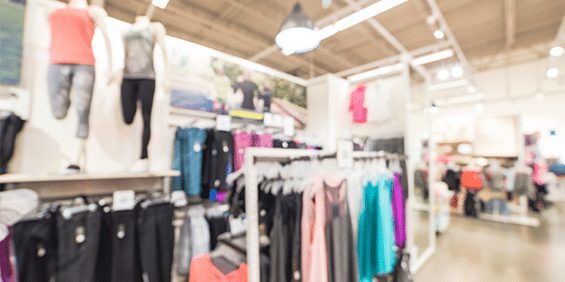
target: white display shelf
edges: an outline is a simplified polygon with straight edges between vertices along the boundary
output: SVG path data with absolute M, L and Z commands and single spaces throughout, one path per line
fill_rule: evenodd
M 0 176 L 0 184 L 21 183 L 51 182 L 74 181 L 108 180 L 123 179 L 136 179 L 151 178 L 174 177 L 179 176 L 180 172 L 172 170 L 167 171 L 130 173 L 132 172 L 114 173 L 106 173 L 84 174 L 71 174 L 67 175 L 59 174 L 7 174 Z
M 132 190 L 137 193 L 147 193 L 158 192 L 168 194 L 170 191 L 170 178 L 181 175 L 178 171 L 170 170 L 165 171 L 136 173 L 127 172 L 111 173 L 73 174 L 74 175 L 48 174 L 8 174 L 0 176 L 0 184 L 5 184 L 8 189 L 16 189 L 21 188 L 30 189 L 38 193 L 41 200 L 54 200 L 77 197 L 77 195 L 94 196 L 105 196 L 112 195 L 114 191 L 125 190 Z

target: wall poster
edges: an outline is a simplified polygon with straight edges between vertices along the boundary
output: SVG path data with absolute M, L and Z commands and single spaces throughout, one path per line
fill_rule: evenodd
M 0 85 L 18 85 L 20 82 L 22 59 L 24 23 L 25 11 L 25 0 L 0 0 L 0 81 Z
M 167 45 L 169 52 L 172 76 L 171 99 L 171 106 L 181 108 L 233 115 L 234 112 L 244 113 L 240 117 L 255 119 L 262 119 L 264 113 L 271 113 L 294 118 L 296 128 L 304 128 L 306 121 L 306 88 L 298 83 L 254 69 L 252 64 L 243 65 L 243 60 L 230 60 L 229 56 L 222 56 L 219 52 L 215 54 L 206 48 L 183 40 L 168 38 Z

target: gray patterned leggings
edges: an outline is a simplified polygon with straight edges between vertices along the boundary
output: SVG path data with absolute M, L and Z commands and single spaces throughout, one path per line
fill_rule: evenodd
M 71 102 L 70 96 L 71 91 L 76 99 L 75 103 L 78 114 L 79 123 L 76 135 L 79 138 L 84 139 L 88 138 L 89 130 L 89 117 L 94 85 L 95 75 L 95 71 L 94 66 L 90 65 L 64 64 L 50 64 L 48 70 L 48 88 L 51 108 L 53 115 L 56 119 L 65 119 Z

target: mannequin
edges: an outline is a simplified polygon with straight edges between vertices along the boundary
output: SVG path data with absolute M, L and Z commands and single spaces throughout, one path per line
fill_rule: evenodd
M 53 10 L 49 7 L 49 19 L 51 31 L 51 42 L 49 50 L 50 62 L 48 73 L 48 89 L 52 114 L 57 119 L 65 119 L 71 103 L 70 94 L 74 95 L 74 99 L 78 114 L 79 123 L 76 135 L 80 142 L 78 156 L 67 169 L 68 173 L 80 173 L 80 164 L 84 165 L 86 146 L 86 140 L 89 134 L 89 117 L 95 79 L 95 60 L 91 45 L 95 27 L 102 32 L 106 48 L 108 69 L 112 71 L 112 53 L 105 23 L 106 13 L 102 8 L 95 6 L 89 6 L 86 0 L 70 0 L 67 7 Z
M 130 29 L 123 35 L 125 50 L 125 62 L 122 74 L 121 99 L 123 118 L 126 124 L 132 124 L 134 118 L 137 111 L 138 103 L 141 104 L 141 108 L 143 120 L 142 146 L 140 158 L 134 165 L 131 170 L 136 172 L 149 170 L 148 153 L 148 146 L 151 135 L 151 114 L 156 87 L 154 65 L 154 55 L 153 53 L 155 45 L 159 44 L 163 56 L 165 67 L 165 71 L 168 67 L 168 56 L 165 44 L 166 31 L 163 25 L 159 23 L 151 23 L 149 16 L 138 16 Z M 163 75 L 166 79 L 167 74 Z

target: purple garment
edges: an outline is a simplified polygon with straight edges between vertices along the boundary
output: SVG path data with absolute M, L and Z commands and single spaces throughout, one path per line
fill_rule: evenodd
M 395 238 L 395 242 L 397 247 L 402 248 L 405 246 L 406 238 L 405 212 L 403 189 L 401 179 L 401 173 L 394 173 L 393 193 L 392 198 L 392 211 L 394 220 Z
M 13 274 L 13 269 L 10 260 L 10 243 L 12 239 L 11 231 L 6 238 L 0 242 L 0 274 L 1 272 L 0 280 L 4 282 L 14 282 L 16 281 Z
M 254 147 L 265 148 L 272 148 L 273 146 L 273 141 L 272 134 L 266 133 L 254 133 L 252 137 L 253 142 L 252 146 Z

